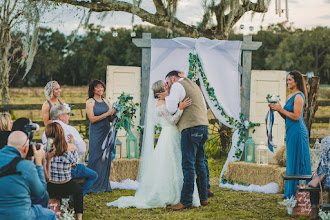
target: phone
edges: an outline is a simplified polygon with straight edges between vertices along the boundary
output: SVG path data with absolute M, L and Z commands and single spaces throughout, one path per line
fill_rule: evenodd
M 48 138 L 47 141 L 47 152 L 52 152 L 53 150 L 53 138 Z

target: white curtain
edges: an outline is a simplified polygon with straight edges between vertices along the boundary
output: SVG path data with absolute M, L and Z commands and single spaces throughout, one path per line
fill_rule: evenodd
M 241 41 L 229 41 L 211 40 L 204 38 L 195 39 L 189 38 L 177 38 L 173 39 L 151 39 L 151 56 L 150 79 L 150 87 L 156 80 L 164 80 L 167 73 L 173 70 L 183 71 L 188 74 L 189 66 L 189 53 L 197 52 L 208 81 L 213 88 L 220 105 L 224 110 L 227 115 L 239 121 L 239 114 L 241 110 L 240 101 L 240 75 L 238 71 L 238 64 L 240 63 L 241 45 Z M 222 123 L 229 127 L 238 129 L 236 126 L 230 125 L 225 117 L 221 116 L 221 112 L 215 107 L 207 93 L 202 80 L 201 76 L 199 76 L 203 93 L 206 100 L 216 118 Z M 235 147 L 239 136 L 237 129 L 232 136 L 232 146 L 225 164 L 221 172 L 221 176 L 226 169 L 228 162 L 237 160 L 234 156 L 236 148 Z M 243 145 L 240 146 L 242 150 Z

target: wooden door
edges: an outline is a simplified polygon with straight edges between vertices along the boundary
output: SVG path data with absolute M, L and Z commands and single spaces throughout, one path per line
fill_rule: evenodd
M 125 92 L 125 94 L 130 94 L 133 98 L 133 102 L 140 104 L 141 100 L 141 67 L 123 66 L 114 66 L 108 65 L 107 69 L 106 92 L 107 98 L 110 98 L 111 103 L 115 102 L 122 92 Z M 126 152 L 126 138 L 127 138 L 125 130 L 119 130 L 117 137 L 122 143 L 122 157 L 126 157 L 127 153 Z M 137 126 L 140 125 L 140 107 L 137 107 L 136 116 L 133 122 L 134 126 L 132 129 L 133 134 L 137 139 L 139 144 L 139 134 L 137 130 Z M 118 149 L 116 152 L 116 157 L 119 157 L 119 153 Z M 135 154 L 131 149 L 131 155 Z
M 281 100 L 280 104 L 284 107 L 286 99 L 286 71 L 266 70 L 252 70 L 251 75 L 250 110 L 250 121 L 254 123 L 260 123 L 260 127 L 256 127 L 256 130 L 254 134 L 250 131 L 256 146 L 262 142 L 267 146 L 267 140 L 265 119 L 267 112 L 269 109 L 266 99 L 267 94 L 279 95 Z M 275 113 L 273 131 L 273 141 L 278 147 L 273 151 L 275 152 L 282 146 L 285 144 L 285 122 L 283 118 L 276 112 Z M 269 162 L 275 163 L 273 158 L 274 154 L 269 151 Z

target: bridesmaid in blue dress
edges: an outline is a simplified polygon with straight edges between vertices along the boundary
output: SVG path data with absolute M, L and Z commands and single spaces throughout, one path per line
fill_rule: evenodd
M 89 159 L 87 167 L 97 172 L 98 176 L 97 180 L 93 185 L 89 192 L 93 193 L 104 192 L 110 192 L 112 191 L 109 178 L 110 176 L 111 156 L 107 157 L 102 157 L 104 152 L 101 147 L 103 142 L 107 136 L 111 127 L 110 128 L 110 123 L 108 118 L 117 112 L 111 108 L 110 101 L 103 98 L 103 96 L 105 89 L 105 85 L 102 81 L 98 80 L 93 80 L 89 85 L 89 98 L 86 103 L 86 112 L 88 117 L 90 121 L 89 130 Z
M 286 156 L 286 175 L 312 175 L 311 166 L 309 142 L 309 137 L 307 128 L 304 122 L 303 115 L 304 107 L 307 107 L 306 99 L 307 95 L 304 80 L 300 72 L 296 71 L 293 71 L 288 74 L 287 79 L 287 85 L 291 92 L 287 98 L 286 104 L 283 109 L 280 104 L 270 104 L 269 107 L 274 110 L 278 112 L 285 120 L 286 128 L 286 147 L 287 151 Z M 286 181 L 285 184 L 284 198 L 289 198 L 296 195 L 296 187 L 299 181 Z

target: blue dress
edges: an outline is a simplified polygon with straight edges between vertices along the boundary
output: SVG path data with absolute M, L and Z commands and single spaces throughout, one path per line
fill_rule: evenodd
M 93 185 L 89 192 L 93 193 L 104 192 L 111 192 L 112 190 L 109 179 L 110 175 L 111 161 L 111 157 L 102 157 L 104 150 L 102 150 L 102 145 L 104 141 L 108 134 L 111 127 L 108 118 L 102 120 L 94 123 L 89 123 L 89 158 L 87 167 L 97 172 L 98 176 L 97 180 Z M 100 102 L 97 101 L 93 98 L 95 100 L 94 111 L 94 115 L 97 116 L 101 115 L 105 113 L 109 110 L 109 107 L 104 101 Z
M 311 168 L 310 152 L 309 143 L 309 138 L 308 131 L 303 119 L 303 110 L 298 121 L 295 121 L 287 117 L 285 122 L 286 126 L 286 147 L 287 151 L 286 156 L 286 175 L 312 175 Z M 285 185 L 284 198 L 291 198 L 292 194 L 295 198 L 296 192 L 296 187 L 299 181 L 290 181 L 286 180 Z M 290 112 L 293 112 L 294 106 L 294 100 L 296 95 L 301 95 L 305 104 L 305 98 L 303 93 L 298 92 L 289 99 L 284 107 L 284 109 Z

